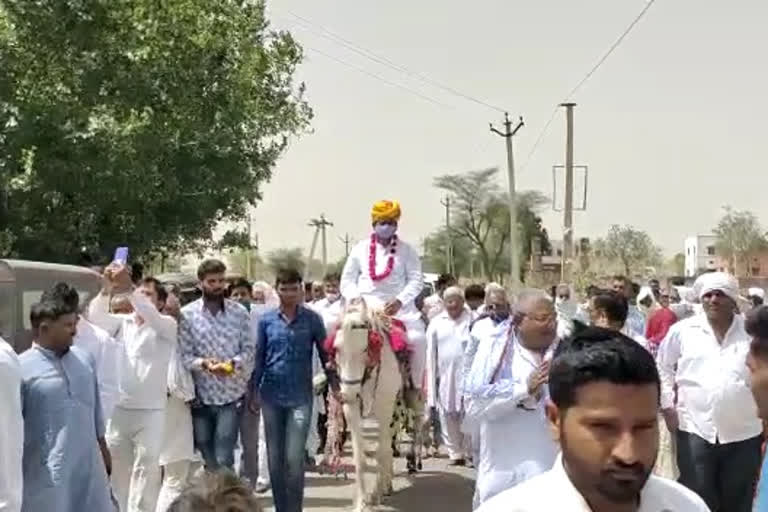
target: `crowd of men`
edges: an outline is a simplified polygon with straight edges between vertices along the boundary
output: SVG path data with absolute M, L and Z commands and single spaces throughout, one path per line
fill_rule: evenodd
M 222 261 L 204 260 L 197 272 L 202 297 L 182 307 L 177 290 L 147 276 L 135 283 L 127 266 L 113 263 L 104 270 L 101 292 L 87 304 L 81 304 L 76 290 L 63 282 L 52 286 L 31 309 L 34 345 L 17 357 L 7 343 L 0 341 L 0 511 L 38 512 L 165 512 L 209 510 L 192 506 L 232 494 L 254 510 L 253 494 L 271 489 L 276 512 L 301 512 L 306 472 L 326 445 L 325 399 L 338 389 L 338 378 L 323 343 L 338 324 L 345 303 L 358 300 L 400 320 L 407 331 L 411 386 L 426 397 L 427 411 L 420 420 L 437 424 L 450 465 L 472 464 L 478 469 L 473 507 L 481 512 L 571 510 L 599 512 L 662 511 L 765 512 L 768 508 L 768 478 L 758 481 L 762 457 L 762 419 L 768 419 L 768 308 L 760 305 L 760 291 L 750 291 L 749 307 L 742 308 L 737 279 L 720 272 L 702 275 L 691 288 L 662 288 L 655 279 L 640 288 L 621 275 L 601 287 L 588 287 L 584 302 L 578 302 L 571 287 L 562 283 L 549 290 L 526 289 L 511 297 L 500 284 L 458 286 L 453 276 L 440 276 L 431 295 L 423 292 L 423 276 L 417 252 L 396 236 L 401 209 L 396 202 L 382 201 L 372 207 L 372 235 L 354 247 L 341 274 L 328 274 L 321 283 L 306 283 L 296 269 L 278 270 L 274 287 L 241 279 L 228 282 Z M 237 445 L 241 445 L 240 484 L 209 478 L 221 470 L 233 470 Z M 195 473 L 209 475 L 195 490 L 186 491 Z

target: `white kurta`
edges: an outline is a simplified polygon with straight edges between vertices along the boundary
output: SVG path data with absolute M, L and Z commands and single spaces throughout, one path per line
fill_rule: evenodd
M 428 407 L 435 407 L 444 412 L 460 412 L 462 408 L 461 396 L 463 359 L 464 351 L 469 339 L 469 329 L 472 319 L 472 312 L 466 309 L 456 321 L 445 311 L 439 314 L 431 321 L 427 331 L 427 367 Z
M 471 406 L 467 413 L 469 422 L 479 425 L 479 456 L 476 489 L 476 504 L 481 503 L 493 496 L 549 469 L 554 462 L 558 448 L 550 435 L 544 411 L 548 393 L 542 393 L 538 400 L 528 395 L 528 378 L 543 360 L 541 356 L 524 348 L 515 337 L 507 342 L 507 335 L 497 330 L 489 329 L 489 339 L 478 339 L 479 343 L 493 344 L 497 349 L 509 342 L 508 348 L 501 355 L 483 363 L 476 361 L 477 365 L 490 369 L 500 367 L 495 380 L 487 379 L 487 384 L 478 384 L 476 378 L 472 379 Z M 485 322 L 475 326 L 472 334 L 474 338 L 483 335 L 484 328 L 493 326 Z M 486 358 L 494 351 L 484 351 Z M 543 358 L 551 357 L 551 350 Z
M 124 346 L 118 342 L 105 330 L 80 316 L 77 326 L 77 332 L 73 340 L 73 344 L 88 352 L 96 362 L 97 375 L 103 412 L 104 422 L 108 423 L 119 397 L 120 370 L 124 355 Z
M 0 511 L 6 512 L 17 512 L 21 511 L 23 482 L 22 465 L 24 438 L 24 427 L 22 414 L 21 393 L 22 376 L 21 367 L 13 348 L 0 337 L 0 405 L 0 462 Z
M 388 277 L 375 281 L 370 277 L 369 260 L 370 238 L 365 238 L 353 247 L 346 262 L 341 276 L 340 289 L 342 296 L 347 300 L 363 298 L 369 308 L 381 309 L 389 300 L 398 299 L 402 305 L 401 310 L 394 316 L 405 324 L 412 352 L 411 361 L 411 376 L 415 386 L 420 389 L 424 376 L 426 361 L 426 346 L 425 327 L 421 317 L 421 313 L 416 307 L 414 302 L 423 288 L 423 274 L 419 255 L 409 244 L 398 240 L 393 269 Z M 385 271 L 390 254 L 389 249 L 376 243 L 376 265 L 375 274 L 380 275 Z

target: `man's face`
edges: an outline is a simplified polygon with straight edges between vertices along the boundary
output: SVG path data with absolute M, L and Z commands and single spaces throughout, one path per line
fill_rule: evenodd
M 510 310 L 508 301 L 503 295 L 499 294 L 491 294 L 488 298 L 487 304 L 487 308 L 490 313 L 498 317 L 508 316 Z
M 460 297 L 456 296 L 452 296 L 444 300 L 444 306 L 451 318 L 455 319 L 459 317 L 462 313 L 464 309 L 464 299 Z
M 157 291 L 153 283 L 145 283 L 140 286 L 139 291 L 149 299 L 152 303 L 159 311 L 163 311 L 164 303 L 159 300 Z
M 204 298 L 209 299 L 219 299 L 223 298 L 226 290 L 226 282 L 224 273 L 211 273 L 204 276 L 200 283 Z
M 294 306 L 303 300 L 303 284 L 299 282 L 295 283 L 279 283 L 277 286 L 277 293 L 280 299 L 282 305 L 290 307 Z
M 251 300 L 251 292 L 246 286 L 241 286 L 233 289 L 230 296 L 231 299 L 245 305 L 246 304 L 250 304 Z
M 326 296 L 335 297 L 339 296 L 339 292 L 340 282 L 334 280 L 324 282 L 324 292 Z
M 661 306 L 667 308 L 665 307 L 669 307 L 670 303 L 670 291 L 665 289 L 660 291 L 658 296 L 658 300 Z
M 630 299 L 632 294 L 631 285 L 629 282 L 621 280 L 614 280 L 612 284 L 612 291 L 623 294 L 628 300 Z
M 539 300 L 532 308 L 530 312 L 524 315 L 518 327 L 518 331 L 527 349 L 542 350 L 550 346 L 556 337 L 556 329 L 557 325 L 556 318 L 556 313 L 552 303 L 548 300 Z
M 55 320 L 44 320 L 39 327 L 40 337 L 45 341 L 46 347 L 59 353 L 66 353 L 73 344 L 73 339 L 77 332 L 76 327 L 78 319 L 78 315 L 73 313 L 60 316 Z
M 752 393 L 758 409 L 758 416 L 764 420 L 768 420 L 768 355 L 762 354 L 757 354 L 751 350 L 747 357 L 746 364 L 750 372 L 750 384 Z
M 178 318 L 180 314 L 181 304 L 179 298 L 173 293 L 169 293 L 164 305 L 163 309 L 163 313 L 173 317 Z
M 736 306 L 733 300 L 720 290 L 713 290 L 703 295 L 701 299 L 702 306 L 705 313 L 710 321 L 719 322 L 732 318 L 735 310 Z
M 323 284 L 319 283 L 315 283 L 312 287 L 312 300 L 317 301 L 322 300 L 325 296 L 325 288 Z
M 561 446 L 565 466 L 569 476 L 577 488 L 584 494 L 598 494 L 608 501 L 617 504 L 626 504 L 636 501 L 655 464 L 659 440 L 658 421 L 658 387 L 654 384 L 632 385 L 621 385 L 603 381 L 598 381 L 583 385 L 576 390 L 576 403 L 565 411 L 560 411 L 551 401 L 547 406 L 547 413 L 554 436 Z
M 557 287 L 556 292 L 556 299 L 560 299 L 561 301 L 565 301 L 570 300 L 570 290 L 568 286 L 561 285 Z
M 257 288 L 253 290 L 252 297 L 252 302 L 255 304 L 265 304 L 266 302 L 266 298 L 265 293 L 262 289 L 258 288 Z

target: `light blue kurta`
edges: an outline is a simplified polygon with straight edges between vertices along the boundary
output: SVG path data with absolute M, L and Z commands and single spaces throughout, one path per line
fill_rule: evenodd
M 25 428 L 24 439 L 23 470 L 24 482 L 22 512 L 114 512 L 105 468 L 97 439 L 105 434 L 94 361 L 88 354 L 73 346 L 63 357 L 36 344 L 20 356 L 22 371 L 22 404 Z

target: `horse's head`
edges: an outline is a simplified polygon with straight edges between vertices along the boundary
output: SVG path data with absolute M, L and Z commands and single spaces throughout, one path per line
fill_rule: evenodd
M 348 305 L 343 315 L 339 330 L 336 335 L 334 343 L 336 354 L 336 359 L 340 380 L 340 390 L 344 401 L 352 401 L 357 398 L 360 393 L 368 359 L 367 349 L 368 351 L 369 330 L 371 326 L 365 304 L 361 302 L 353 302 Z

